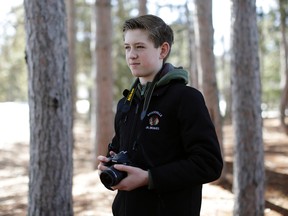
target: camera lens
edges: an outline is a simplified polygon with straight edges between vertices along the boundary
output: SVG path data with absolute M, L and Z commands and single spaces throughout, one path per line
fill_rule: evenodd
M 105 187 L 110 189 L 112 186 L 117 185 L 125 176 L 126 178 L 126 173 L 117 170 L 112 167 L 111 167 L 106 170 L 103 171 L 100 175 L 100 179 L 102 183 L 103 183 Z
M 101 182 L 107 187 L 110 187 L 114 185 L 115 183 L 115 173 L 113 171 L 109 170 L 104 170 L 106 171 L 103 171 L 100 175 Z

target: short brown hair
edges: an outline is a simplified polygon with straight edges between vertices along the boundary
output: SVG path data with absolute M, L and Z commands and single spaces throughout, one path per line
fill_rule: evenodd
M 169 56 L 174 40 L 174 36 L 173 31 L 170 26 L 165 23 L 162 19 L 157 16 L 153 15 L 144 15 L 138 17 L 132 18 L 125 21 L 123 25 L 123 33 L 124 33 L 129 30 L 142 29 L 147 31 L 149 35 L 149 39 L 151 39 L 154 44 L 155 48 L 156 48 L 160 47 L 165 41 L 169 44 L 170 48 L 168 55 L 164 58 L 164 63 Z

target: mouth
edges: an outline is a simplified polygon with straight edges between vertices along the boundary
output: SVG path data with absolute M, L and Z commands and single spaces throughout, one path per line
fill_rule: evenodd
M 135 66 L 140 65 L 140 63 L 129 63 L 129 66 Z

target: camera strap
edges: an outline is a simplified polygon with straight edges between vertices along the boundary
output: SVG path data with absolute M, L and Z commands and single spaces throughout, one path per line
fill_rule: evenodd
M 140 117 L 142 122 L 145 117 L 153 94 L 156 85 L 159 79 L 161 73 L 159 71 L 154 78 L 152 82 L 145 95 L 144 103 L 142 112 L 141 113 Z M 140 82 L 138 78 L 134 83 L 126 97 L 126 99 L 124 103 L 124 108 L 127 101 L 129 104 L 129 108 L 125 108 L 125 112 L 127 112 L 129 111 L 134 97 L 137 90 L 137 87 Z
M 137 150 L 138 148 L 139 142 L 138 142 L 141 136 L 145 129 L 143 128 L 142 127 L 144 118 L 145 118 L 154 90 L 159 79 L 162 73 L 158 72 L 154 78 L 150 86 L 145 94 L 144 102 L 142 111 L 140 115 L 140 131 L 136 131 L 136 134 L 135 139 L 132 145 L 132 150 Z M 139 82 L 138 78 L 134 83 L 127 95 L 124 103 L 122 109 L 122 113 L 126 113 L 130 111 L 130 108 L 132 104 L 133 99 L 137 90 Z M 150 167 L 153 167 L 153 163 L 146 153 L 144 148 L 142 147 L 141 149 L 144 157 Z

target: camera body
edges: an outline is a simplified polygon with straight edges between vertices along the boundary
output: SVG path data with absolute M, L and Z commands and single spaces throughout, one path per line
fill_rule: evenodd
M 111 187 L 118 184 L 119 182 L 127 176 L 127 173 L 116 169 L 114 167 L 115 164 L 132 165 L 132 163 L 129 158 L 128 155 L 127 151 L 122 151 L 117 154 L 113 156 L 109 157 L 109 161 L 106 163 L 103 164 L 109 168 L 101 172 L 100 177 L 100 179 L 103 185 L 107 188 L 111 190 Z

